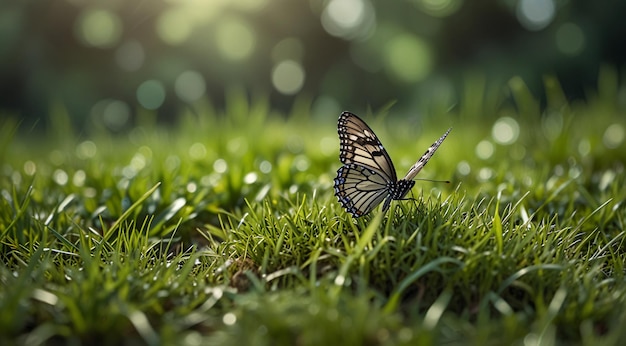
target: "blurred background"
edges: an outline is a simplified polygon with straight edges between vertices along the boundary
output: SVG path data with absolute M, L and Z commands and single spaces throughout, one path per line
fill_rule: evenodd
M 326 114 L 334 120 L 342 109 L 358 111 L 371 107 L 375 109 L 397 100 L 394 112 L 409 111 L 425 100 L 437 99 L 444 104 L 454 104 L 469 76 L 479 76 L 488 85 L 502 88 L 514 76 L 521 77 L 536 97 L 541 98 L 544 75 L 556 76 L 569 99 L 585 98 L 589 90 L 596 89 L 599 68 L 607 64 L 620 71 L 626 58 L 626 1 L 546 0 L 404 0 L 386 1 L 364 0 L 62 0 L 52 1 L 23 0 L 0 2 L 0 114 L 18 116 L 26 123 L 45 122 L 50 111 L 61 107 L 80 129 L 96 121 L 115 131 L 132 126 L 139 111 L 154 111 L 160 121 L 175 122 L 177 115 L 198 103 L 209 104 L 217 110 L 223 107 L 229 90 L 234 88 L 267 99 L 272 109 L 288 112 L 297 99 L 309 101 L 314 114 Z

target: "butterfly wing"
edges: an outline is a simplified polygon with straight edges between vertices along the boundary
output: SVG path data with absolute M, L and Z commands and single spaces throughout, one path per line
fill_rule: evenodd
M 397 180 L 396 172 L 391 159 L 378 138 L 368 125 L 356 115 L 349 112 L 343 112 L 340 116 L 338 122 L 338 131 L 340 142 L 340 160 L 344 165 L 357 164 L 376 171 L 386 180 L 395 183 Z
M 447 136 L 451 128 L 433 144 L 411 168 L 405 177 L 398 181 L 392 161 L 379 139 L 367 124 L 357 116 L 349 112 L 344 112 L 339 116 L 338 127 L 338 132 L 340 140 L 340 160 L 344 164 L 337 172 L 337 176 L 334 180 L 334 189 L 339 201 L 344 208 L 355 217 L 360 217 L 370 212 L 384 200 L 383 211 L 387 210 L 392 200 L 397 199 L 402 199 L 415 183 L 413 179 L 426 164 Z
M 432 144 L 420 158 L 409 170 L 406 175 L 401 181 L 404 180 L 411 181 L 421 170 L 428 162 L 445 139 L 451 130 L 450 127 L 437 141 Z
M 345 209 L 355 217 L 359 217 L 368 213 L 378 205 L 387 197 L 385 204 L 388 207 L 390 200 L 390 182 L 376 170 L 357 164 L 346 164 L 337 170 L 337 176 L 334 180 L 334 189 L 340 203 Z

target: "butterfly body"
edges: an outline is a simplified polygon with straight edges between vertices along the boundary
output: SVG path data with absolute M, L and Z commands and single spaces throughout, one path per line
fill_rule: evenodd
M 433 144 L 411 168 L 403 179 L 398 180 L 393 163 L 381 142 L 367 124 L 357 116 L 349 112 L 343 112 L 340 116 L 338 122 L 338 132 L 340 140 L 340 159 L 343 165 L 337 172 L 337 176 L 334 180 L 334 186 L 335 194 L 343 207 L 356 218 L 368 213 L 381 203 L 383 203 L 383 212 L 388 209 L 392 200 L 402 199 L 416 183 L 412 180 L 426 164 L 449 133 L 450 129 Z

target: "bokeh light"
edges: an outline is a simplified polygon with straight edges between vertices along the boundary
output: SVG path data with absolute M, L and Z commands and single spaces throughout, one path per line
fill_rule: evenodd
M 510 117 L 502 117 L 495 122 L 492 128 L 492 137 L 496 143 L 504 145 L 508 145 L 514 143 L 518 139 L 520 128 L 519 130 L 519 125 L 516 120 Z
M 116 62 L 121 69 L 130 72 L 139 70 L 143 66 L 145 59 L 145 52 L 143 47 L 141 43 L 135 40 L 131 40 L 126 42 L 125 42 L 118 47 L 115 54 L 115 58 Z
M 79 159 L 86 160 L 91 159 L 96 156 L 97 151 L 97 147 L 95 143 L 95 142 L 88 140 L 80 143 L 76 148 L 76 154 Z
M 78 17 L 75 24 L 75 32 L 79 40 L 85 45 L 102 48 L 107 48 L 115 46 L 118 42 L 122 34 L 122 24 L 121 20 L 117 14 L 111 11 L 103 9 L 96 9 L 86 8 Z
M 302 94 L 332 98 L 334 103 L 314 102 L 317 109 L 350 109 L 368 104 L 375 108 L 391 100 L 398 100 L 395 110 L 402 112 L 421 105 L 444 110 L 456 101 L 465 69 L 473 68 L 488 81 L 507 80 L 516 75 L 533 96 L 541 95 L 542 76 L 556 74 L 567 100 L 587 97 L 586 91 L 597 86 L 597 68 L 601 63 L 618 64 L 625 59 L 619 40 L 626 32 L 619 24 L 626 2 L 615 2 L 609 7 L 594 3 L 548 0 L 489 1 L 473 6 L 466 0 L 412 0 L 401 2 L 382 2 L 370 0 L 319 0 L 296 2 L 289 0 L 171 0 L 137 3 L 124 1 L 98 2 L 82 0 L 67 0 L 48 4 L 44 2 L 14 2 L 0 6 L 0 64 L 3 71 L 4 108 L 34 118 L 49 109 L 48 105 L 61 103 L 77 123 L 101 100 L 123 100 L 130 111 L 128 123 L 143 105 L 159 111 L 159 119 L 175 117 L 180 103 L 195 102 L 203 98 L 220 108 L 227 88 L 240 86 L 267 94 L 276 110 L 289 111 L 295 97 Z M 450 92 L 432 86 L 436 80 L 450 80 Z M 116 128 L 123 122 L 121 117 L 110 117 L 107 127 Z M 139 96 L 139 85 L 147 80 L 159 81 L 157 86 L 143 85 Z M 38 20 L 39 13 L 46 13 L 46 20 Z M 494 145 L 501 144 L 497 138 L 490 139 Z M 98 119 L 100 125 L 104 124 L 101 111 Z M 165 96 L 172 90 L 177 97 Z
M 604 133 L 603 138 L 603 143 L 607 148 L 612 149 L 618 148 L 623 142 L 625 137 L 625 132 L 624 127 L 620 124 L 613 124 L 608 126 Z
M 304 83 L 305 77 L 305 73 L 303 67 L 298 62 L 291 60 L 284 60 L 277 64 L 272 71 L 272 82 L 275 88 L 281 93 L 287 95 L 293 95 L 300 91 Z
M 580 54 L 584 50 L 585 46 L 585 36 L 581 28 L 577 25 L 573 23 L 565 23 L 560 26 L 556 32 L 556 46 L 559 51 L 566 55 L 573 56 Z
M 235 61 L 240 61 L 249 57 L 253 52 L 256 42 L 256 38 L 253 30 L 249 24 L 245 21 L 234 17 L 226 17 L 221 19 L 217 25 L 215 36 L 216 44 L 219 51 L 225 59 Z
M 477 156 L 481 159 L 486 160 L 492 157 L 495 151 L 494 144 L 487 140 L 483 140 L 478 143 L 475 149 L 475 152 Z
M 32 161 L 31 160 L 27 160 L 26 162 L 25 160 L 23 167 L 24 171 L 27 175 L 32 176 L 37 172 L 37 168 L 36 164 Z
M 223 159 L 218 159 L 214 161 L 213 168 L 216 173 L 224 173 L 227 171 L 228 167 L 228 166 L 227 162 Z
M 457 172 L 461 175 L 466 176 L 470 174 L 471 172 L 471 167 L 467 161 L 463 160 L 457 164 Z
M 103 110 L 103 118 L 104 122 L 110 129 L 115 130 L 120 129 L 126 125 L 130 117 L 130 108 L 125 102 L 117 100 L 112 100 L 107 103 Z
M 156 33 L 163 41 L 171 45 L 178 45 L 183 43 L 188 39 L 192 32 L 193 27 L 193 23 L 190 19 L 187 12 L 182 8 L 174 7 L 163 12 L 158 18 L 156 25 Z
M 206 90 L 206 84 L 204 78 L 200 72 L 196 71 L 185 71 L 178 76 L 175 81 L 174 87 L 176 95 L 182 100 L 188 102 L 193 102 L 198 100 L 205 96 Z
M 111 99 L 105 99 L 97 102 L 92 108 L 90 114 L 95 123 L 101 124 L 105 126 L 109 129 L 115 131 L 122 129 L 128 124 L 131 116 L 131 110 L 129 105 L 123 101 Z
M 519 0 L 517 7 L 517 17 L 520 23 L 528 30 L 537 31 L 543 29 L 549 25 L 554 18 L 556 10 L 555 4 L 553 0 Z
M 197 142 L 193 144 L 190 147 L 188 152 L 190 157 L 195 160 L 204 160 L 207 154 L 207 150 L 206 146 L 202 143 Z
M 394 37 L 389 41 L 385 50 L 385 57 L 386 67 L 390 74 L 398 80 L 409 83 L 413 83 L 422 80 L 428 76 L 432 69 L 432 60 L 430 47 L 425 41 L 411 34 L 401 34 Z
M 162 105 L 165 100 L 166 95 L 164 86 L 161 82 L 154 80 L 149 80 L 142 83 L 137 89 L 136 96 L 139 103 L 142 107 L 150 110 L 154 110 L 158 108 Z
M 59 185 L 63 186 L 67 184 L 69 180 L 69 175 L 64 170 L 60 169 L 56 169 L 53 173 L 52 177 L 53 181 Z
M 331 35 L 347 39 L 360 38 L 364 38 L 371 34 L 375 26 L 375 13 L 370 3 L 366 0 L 330 0 L 321 15 L 321 20 L 323 28 Z
M 463 3 L 463 0 L 413 0 L 417 7 L 426 13 L 432 16 L 437 17 L 445 17 L 450 15 L 456 12 L 460 8 Z

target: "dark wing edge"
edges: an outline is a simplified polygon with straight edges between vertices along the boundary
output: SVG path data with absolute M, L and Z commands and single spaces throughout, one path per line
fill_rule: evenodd
M 334 180 L 334 188 L 335 194 L 343 208 L 354 217 L 357 218 L 367 214 L 379 205 L 385 198 L 389 199 L 389 186 L 384 177 L 374 170 L 355 164 L 348 164 L 339 168 L 337 172 L 337 176 Z

